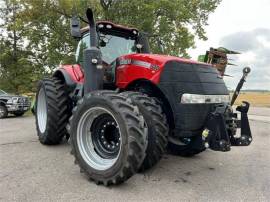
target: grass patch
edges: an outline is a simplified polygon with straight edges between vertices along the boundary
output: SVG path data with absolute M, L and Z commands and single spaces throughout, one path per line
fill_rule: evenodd
M 254 106 L 259 107 L 270 107 L 270 93 L 268 92 L 241 92 L 237 99 L 235 103 L 235 105 L 239 105 L 243 102 L 241 101 L 245 101 L 249 102 L 254 108 Z

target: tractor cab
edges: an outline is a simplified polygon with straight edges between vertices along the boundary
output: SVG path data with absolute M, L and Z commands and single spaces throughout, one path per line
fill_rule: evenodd
M 102 57 L 102 64 L 104 72 L 104 85 L 114 83 L 115 79 L 115 69 L 118 57 L 129 54 L 136 53 L 150 53 L 148 41 L 145 34 L 140 32 L 134 28 L 130 28 L 119 25 L 106 21 L 100 21 L 96 23 L 96 28 L 98 47 L 101 51 Z M 88 48 L 90 48 L 90 37 L 89 26 L 80 30 L 81 34 L 80 40 L 78 44 L 75 56 L 77 63 L 83 65 L 83 51 Z

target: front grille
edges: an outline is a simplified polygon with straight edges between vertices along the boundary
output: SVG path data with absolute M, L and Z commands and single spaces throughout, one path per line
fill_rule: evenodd
M 19 104 L 26 105 L 30 105 L 30 100 L 27 98 L 19 98 L 18 101 Z
M 182 95 L 183 93 L 198 94 L 218 95 L 222 95 L 229 94 L 223 80 L 220 78 L 218 73 L 216 69 L 210 66 L 202 64 L 190 64 L 182 63 L 175 61 L 171 61 L 166 63 L 163 71 L 160 78 L 160 83 L 164 85 L 171 86 L 174 93 Z
M 170 61 L 165 64 L 163 71 L 161 74 L 159 86 L 162 91 L 166 96 L 172 108 L 175 124 L 175 128 L 179 130 L 185 130 L 189 131 L 196 130 L 200 130 L 203 126 L 205 122 L 207 116 L 212 109 L 215 104 L 181 104 L 181 98 L 182 94 L 186 93 L 190 94 L 211 95 L 227 95 L 228 91 L 224 83 L 223 79 L 220 79 L 218 75 L 219 75 L 216 69 L 208 65 L 204 64 L 193 64 L 183 63 L 176 61 Z

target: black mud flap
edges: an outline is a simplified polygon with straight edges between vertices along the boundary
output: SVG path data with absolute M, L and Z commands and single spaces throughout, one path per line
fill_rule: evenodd
M 237 119 L 237 113 L 230 113 L 229 115 L 232 120 L 236 123 L 237 128 L 241 128 L 241 133 L 240 137 L 235 137 L 233 133 L 228 133 L 228 128 L 226 124 L 226 118 L 225 113 L 228 117 L 227 110 L 228 106 L 224 105 L 220 105 L 216 106 L 215 111 L 209 114 L 205 126 L 205 128 L 202 133 L 202 136 L 206 147 L 216 151 L 224 151 L 222 152 L 230 151 L 230 146 L 247 146 L 252 142 L 252 137 L 247 113 L 249 109 L 249 102 L 243 102 L 242 105 L 236 108 L 237 111 L 241 112 L 241 120 Z

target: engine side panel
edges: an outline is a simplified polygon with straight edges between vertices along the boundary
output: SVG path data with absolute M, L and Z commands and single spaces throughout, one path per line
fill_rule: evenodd
M 164 55 L 148 54 L 130 54 L 118 58 L 117 60 L 116 83 L 116 85 L 120 88 L 124 89 L 130 83 L 136 80 L 141 79 L 145 79 L 149 80 L 153 83 L 158 84 L 160 79 L 160 77 L 165 65 L 168 61 L 172 61 L 172 60 L 188 64 L 203 64 L 196 61 L 194 61 L 182 58 Z
M 116 66 L 116 86 L 122 89 L 124 89 L 131 83 L 136 80 L 141 79 L 145 79 L 150 81 L 153 83 L 157 84 L 159 82 L 160 72 L 163 70 L 160 68 L 154 69 L 152 65 L 156 65 L 156 67 L 162 67 L 163 63 L 159 61 L 154 61 L 146 57 L 142 57 L 142 55 L 147 55 L 145 54 L 131 54 L 133 55 L 129 55 L 123 56 L 117 59 Z

